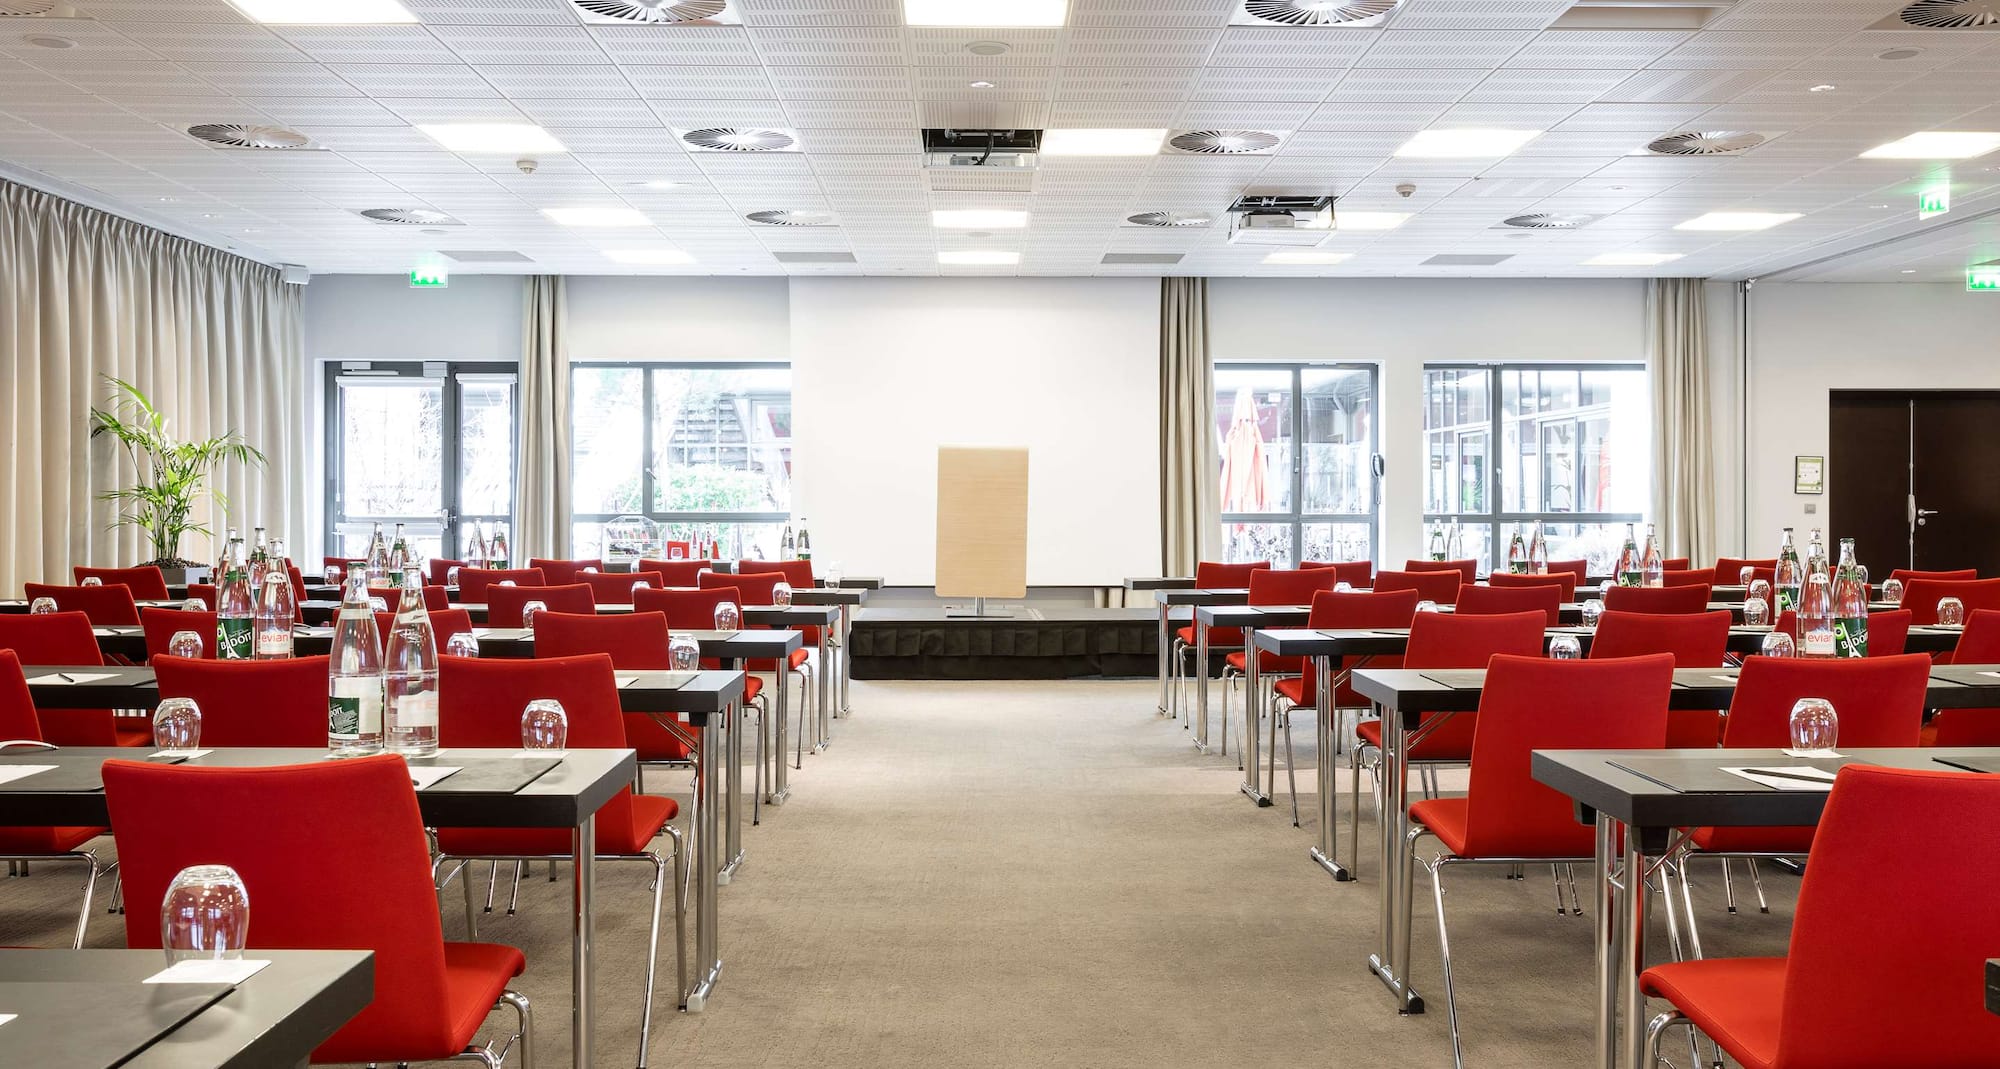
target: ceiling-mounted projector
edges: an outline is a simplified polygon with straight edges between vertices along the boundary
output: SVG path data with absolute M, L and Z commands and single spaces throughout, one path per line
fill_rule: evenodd
M 1228 241 L 1232 244 L 1268 246 L 1307 247 L 1317 245 L 1331 234 L 1334 225 L 1333 196 L 1264 195 L 1243 197 L 1229 207 L 1230 228 Z

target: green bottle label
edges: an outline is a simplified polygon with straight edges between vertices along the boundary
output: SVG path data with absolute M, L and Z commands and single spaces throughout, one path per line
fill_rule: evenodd
M 398 588 L 402 587 L 404 572 L 400 570 L 390 570 L 388 573 L 390 585 Z
M 1529 565 L 1526 561 L 1516 561 L 1510 562 L 1509 569 L 1510 573 L 1517 574 L 1528 574 L 1530 570 Z
M 216 657 L 222 660 L 251 660 L 253 649 L 252 621 L 247 618 L 229 617 L 219 619 L 217 626 Z
M 1866 618 L 1841 618 L 1836 620 L 1835 628 L 1836 646 L 1836 656 L 1843 658 L 1865 658 L 1867 654 L 1868 639 Z
M 1619 586 L 1634 587 L 1642 586 L 1643 580 L 1642 572 L 1637 570 L 1628 570 L 1620 573 L 1618 577 Z
M 357 697 L 329 697 L 329 736 L 349 739 L 358 738 L 360 731 L 360 713 L 361 699 Z
M 1777 607 L 1779 612 L 1794 609 L 1796 605 L 1797 597 L 1795 592 L 1789 587 L 1779 587 L 1776 592 Z

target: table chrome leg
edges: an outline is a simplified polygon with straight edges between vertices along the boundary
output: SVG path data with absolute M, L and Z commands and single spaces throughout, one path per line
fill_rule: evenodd
M 1201 623 L 1197 614 L 1194 624 L 1196 642 L 1194 672 L 1196 683 L 1196 719 L 1195 748 L 1205 754 L 1208 750 L 1208 704 L 1209 659 L 1208 628 Z
M 771 805 L 782 805 L 789 795 L 788 777 L 789 763 L 784 760 L 789 730 L 788 695 L 784 657 L 777 659 L 777 669 L 774 675 L 776 698 L 774 703 L 775 713 L 775 759 L 772 780 L 772 792 L 766 800 Z
M 1261 770 L 1260 755 L 1261 739 L 1260 724 L 1262 705 L 1262 683 L 1260 671 L 1260 653 L 1254 645 L 1254 629 L 1245 628 L 1244 633 L 1245 668 L 1244 673 L 1245 698 L 1243 703 L 1245 724 L 1240 753 L 1245 775 L 1240 790 L 1259 807 L 1271 806 L 1272 800 L 1259 786 Z
M 1163 602 L 1158 605 L 1158 651 L 1157 670 L 1159 683 L 1157 709 L 1158 715 L 1165 716 L 1169 712 L 1169 670 L 1171 637 L 1170 630 L 1170 606 Z
M 1408 1014 L 1423 1013 L 1423 999 L 1409 987 L 1406 975 L 1409 937 L 1409 857 L 1407 853 L 1407 765 L 1404 757 L 1405 743 L 1400 710 L 1381 709 L 1384 743 L 1381 764 L 1383 803 L 1379 853 L 1381 897 L 1378 919 L 1379 952 L 1369 960 L 1371 969 L 1398 999 L 1398 1013 Z
M 730 703 L 723 728 L 725 757 L 717 771 L 723 785 L 726 814 L 726 843 L 716 881 L 721 884 L 728 884 L 745 858 L 741 843 L 741 820 L 745 802 L 742 790 L 742 765 L 743 747 L 740 703 Z
M 573 880 L 573 1061 L 577 1069 L 593 1066 L 594 1014 L 594 904 L 595 816 L 587 813 L 572 830 Z
M 817 750 L 824 750 L 830 745 L 832 708 L 834 693 L 829 640 L 830 626 L 820 627 L 820 642 L 818 646 L 818 662 L 815 667 L 817 689 L 816 718 L 818 730 Z
M 1598 987 L 1595 1019 L 1596 1063 L 1599 1069 L 1617 1069 L 1616 1029 L 1618 980 L 1620 957 L 1618 942 L 1619 906 L 1613 881 L 1618 859 L 1617 822 L 1599 812 L 1595 821 L 1596 845 L 1595 959 Z
M 719 979 L 722 967 L 718 937 L 718 866 L 716 862 L 720 848 L 720 785 L 712 770 L 704 766 L 697 780 L 699 803 L 692 837 L 694 852 L 693 874 L 696 945 L 694 980 L 691 988 L 683 993 L 682 1006 L 689 1012 L 701 1012 Z M 701 747 L 704 753 L 713 753 L 720 742 L 717 717 L 707 717 L 700 731 Z
M 1638 979 L 1646 967 L 1646 932 L 1649 904 L 1647 869 L 1648 859 L 1638 833 L 1628 828 L 1624 836 L 1625 850 L 1619 894 L 1618 923 L 1621 937 L 1620 996 L 1622 1000 L 1624 1064 L 1639 1069 L 1643 1066 L 1645 1036 L 1647 1031 L 1646 1000 Z
M 1314 669 L 1317 680 L 1314 711 L 1317 728 L 1316 766 L 1318 791 L 1319 843 L 1309 851 L 1311 858 L 1338 881 L 1350 881 L 1353 877 L 1349 870 L 1337 861 L 1337 843 L 1334 741 L 1338 728 L 1333 701 L 1335 688 L 1329 669 L 1329 657 L 1314 657 Z

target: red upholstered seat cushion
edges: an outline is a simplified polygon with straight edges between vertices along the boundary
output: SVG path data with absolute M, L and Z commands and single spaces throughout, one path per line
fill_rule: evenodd
M 108 833 L 109 829 L 101 827 L 0 827 L 0 855 L 56 854 L 73 852 L 92 839 Z
M 1469 761 L 1471 756 L 1471 733 L 1470 729 L 1454 732 L 1448 723 L 1434 731 L 1409 750 L 1409 759 L 1413 761 Z M 1378 748 L 1382 748 L 1382 726 L 1380 720 L 1364 720 L 1357 727 L 1357 733 L 1363 741 Z M 1477 718 L 1470 714 L 1456 714 L 1455 719 L 1471 722 Z
M 1268 651 L 1260 651 L 1259 668 L 1260 673 L 1297 674 L 1303 672 L 1304 658 L 1294 657 L 1281 657 Z M 1247 656 L 1245 652 L 1240 651 L 1227 654 L 1226 663 L 1239 671 L 1247 671 Z
M 439 847 L 443 853 L 464 857 L 568 854 L 571 848 L 568 829 L 542 829 L 440 828 L 437 832 Z M 631 800 L 629 821 L 600 820 L 596 827 L 596 851 L 601 854 L 632 854 L 644 851 L 666 823 L 678 816 L 678 804 L 672 798 L 634 794 Z
M 1241 628 L 1209 628 L 1208 641 L 1211 649 L 1227 647 L 1241 647 L 1244 640 Z M 1175 633 L 1177 640 L 1192 649 L 1196 643 L 1195 627 L 1190 625 L 1179 628 Z
M 1728 958 L 1661 964 L 1642 973 L 1641 988 L 1649 996 L 1671 1000 L 1701 1031 L 1711 1037 L 1745 1069 L 1768 1069 L 1775 1064 L 1779 1041 L 1786 958 Z
M 1726 853 L 1806 854 L 1810 850 L 1816 829 L 1812 826 L 1797 827 L 1705 827 L 1695 829 L 1691 839 L 1697 848 L 1704 851 Z
M 1468 820 L 1468 799 L 1461 797 L 1420 801 L 1410 806 L 1410 816 L 1430 831 L 1454 855 L 1465 856 L 1466 833 Z
M 1454 856 L 1477 857 L 1477 853 L 1468 853 L 1468 834 L 1471 812 L 1467 796 L 1418 801 L 1410 807 L 1410 817 L 1424 825 Z M 1594 828 L 1580 824 L 1537 827 L 1529 838 L 1514 835 L 1506 856 L 1560 858 L 1580 858 L 1593 856 L 1595 847 Z
M 1305 692 L 1306 680 L 1302 676 L 1277 680 L 1273 685 L 1274 691 L 1294 705 L 1304 705 L 1311 704 Z
M 446 1059 L 472 1043 L 510 978 L 521 975 L 526 969 L 525 957 L 518 948 L 499 944 L 446 942 L 444 948 L 446 1006 L 439 1008 L 448 1025 L 448 1044 L 421 1053 L 414 1046 L 406 1048 L 413 1058 Z M 363 1062 L 381 1057 L 383 1037 L 346 1029 L 312 1052 L 313 1063 L 340 1063 Z

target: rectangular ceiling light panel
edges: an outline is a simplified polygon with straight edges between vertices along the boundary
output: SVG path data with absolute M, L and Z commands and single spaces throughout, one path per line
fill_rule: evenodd
M 910 26 L 960 27 L 1059 27 L 1065 25 L 1068 0 L 903 0 L 906 22 Z

